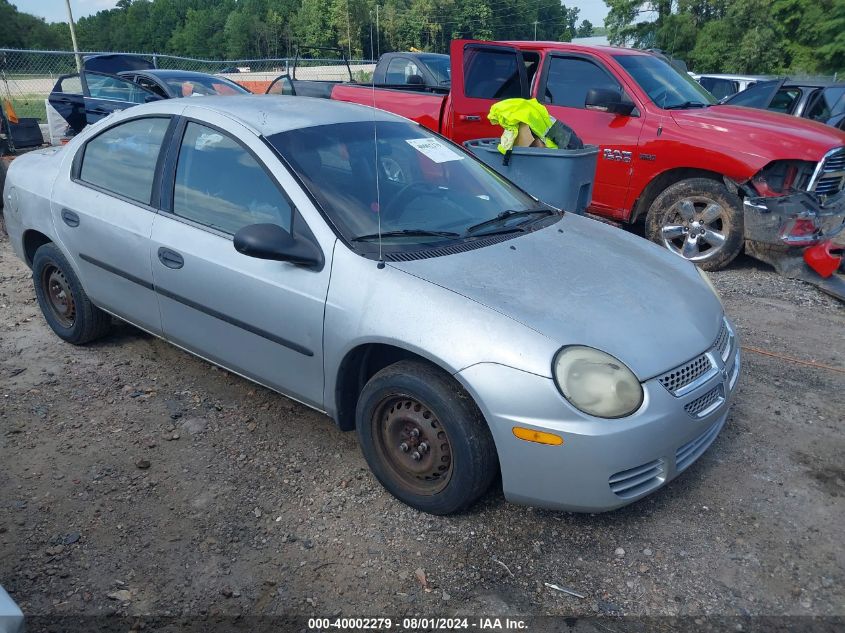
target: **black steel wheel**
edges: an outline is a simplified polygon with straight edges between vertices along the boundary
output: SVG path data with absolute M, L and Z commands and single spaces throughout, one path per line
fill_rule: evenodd
M 55 244 L 48 243 L 38 248 L 33 258 L 32 275 L 37 300 L 47 323 L 60 338 L 74 344 L 84 344 L 102 336 L 108 331 L 112 317 L 92 304 L 69 262 Z
M 492 437 L 480 411 L 471 398 L 453 378 L 433 365 L 417 361 L 400 361 L 376 373 L 367 383 L 361 393 L 356 412 L 357 431 L 363 454 L 375 476 L 391 494 L 416 509 L 435 514 L 448 514 L 460 511 L 475 502 L 489 487 L 498 472 L 498 460 Z

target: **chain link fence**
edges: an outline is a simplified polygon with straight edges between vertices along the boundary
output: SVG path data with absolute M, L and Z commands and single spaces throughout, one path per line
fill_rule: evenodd
M 371 76 L 375 62 L 371 60 L 349 60 L 347 69 L 347 60 L 326 58 L 316 59 L 290 58 L 223 60 L 204 60 L 163 54 L 141 53 L 131 53 L 149 60 L 156 68 L 202 72 L 221 75 L 239 83 L 253 92 L 263 93 L 272 81 L 280 75 L 295 71 L 296 79 L 334 81 L 354 80 L 365 81 Z M 9 100 L 18 116 L 36 118 L 43 123 L 47 120 L 45 102 L 60 75 L 77 73 L 76 59 L 73 52 L 6 49 L 0 48 L 0 100 Z M 113 53 L 99 52 L 81 52 L 83 59 L 88 56 Z

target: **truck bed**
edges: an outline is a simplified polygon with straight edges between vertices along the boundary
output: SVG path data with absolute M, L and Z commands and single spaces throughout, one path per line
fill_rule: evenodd
M 434 132 L 440 133 L 442 114 L 447 95 L 401 89 L 385 88 L 351 84 L 336 84 L 331 93 L 331 99 L 376 107 L 416 121 Z

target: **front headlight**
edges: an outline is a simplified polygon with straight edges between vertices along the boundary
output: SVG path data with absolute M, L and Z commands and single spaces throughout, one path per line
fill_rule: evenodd
M 640 382 L 627 366 L 612 356 L 596 349 L 583 346 L 569 346 L 561 349 L 557 354 L 554 361 L 554 376 L 559 388 L 568 401 L 579 410 L 594 416 L 606 418 L 617 418 L 629 415 L 639 408 L 643 400 L 643 392 Z
M 706 272 L 700 268 L 696 266 L 696 268 L 700 276 L 705 283 L 710 289 L 720 302 L 721 300 L 721 296 L 719 292 Z

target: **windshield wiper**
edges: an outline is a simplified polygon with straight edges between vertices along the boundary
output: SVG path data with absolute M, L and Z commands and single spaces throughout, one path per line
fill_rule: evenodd
M 482 228 L 500 223 L 511 218 L 523 216 L 529 216 L 539 214 L 545 216 L 557 214 L 557 210 L 546 209 L 521 210 L 523 211 L 509 210 L 503 211 L 493 218 L 484 221 L 470 226 L 465 230 L 465 235 L 470 235 Z
M 403 229 L 358 236 L 354 237 L 351 241 L 369 241 L 381 238 L 399 237 L 408 236 L 415 236 L 426 237 L 426 236 L 451 238 L 452 237 L 461 237 L 458 233 L 446 231 L 441 231 L 417 229 Z
M 694 108 L 704 108 L 709 107 L 710 104 L 700 102 L 686 101 L 681 103 L 665 106 L 662 108 L 665 110 L 683 109 Z

